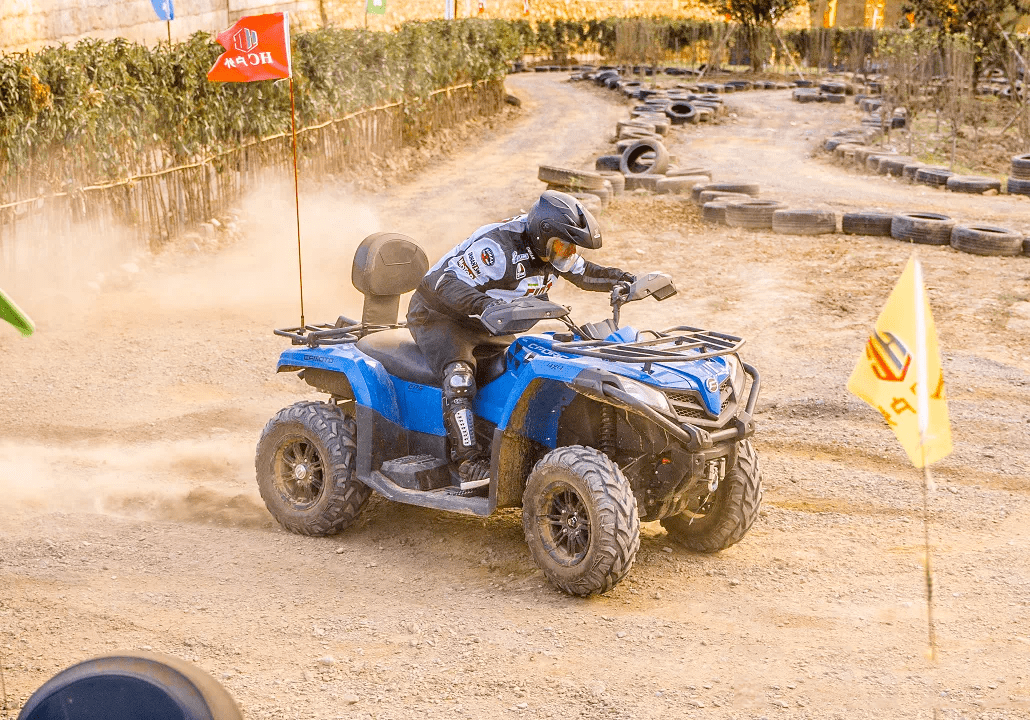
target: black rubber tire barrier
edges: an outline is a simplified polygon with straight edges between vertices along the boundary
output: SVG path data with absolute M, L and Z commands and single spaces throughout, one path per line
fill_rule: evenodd
M 726 208 L 729 201 L 712 200 L 704 204 L 701 209 L 702 214 L 702 218 L 705 222 L 726 225 Z
M 915 174 L 915 181 L 924 184 L 936 187 L 941 187 L 946 186 L 948 178 L 955 174 L 946 168 L 934 167 L 924 167 L 917 170 Z
M 783 234 L 804 235 L 812 235 L 831 234 L 837 232 L 837 217 L 835 212 L 828 210 L 802 209 L 783 209 L 774 212 L 772 218 L 772 228 L 774 232 Z
M 635 118 L 627 121 L 618 121 L 616 127 L 616 132 L 621 133 L 625 128 L 638 129 L 651 133 L 655 133 L 655 124 L 639 118 Z
M 729 203 L 734 203 L 738 201 L 751 200 L 751 196 L 740 193 L 725 193 L 721 191 L 713 190 L 708 190 L 702 192 L 694 202 L 702 207 L 707 203 L 713 202 L 717 200 L 723 200 Z M 693 192 L 693 187 L 690 191 Z
M 677 125 L 697 122 L 697 113 L 694 107 L 689 102 L 683 101 L 674 101 L 665 108 L 665 112 L 669 117 L 672 124 Z
M 720 199 L 728 201 L 744 201 L 752 199 L 751 196 L 740 193 L 730 193 L 725 191 L 715 190 L 703 190 L 695 200 L 696 204 L 703 206 L 705 203 Z M 694 189 L 692 187 L 692 195 Z
M 596 197 L 601 203 L 601 209 L 607 208 L 612 195 L 611 189 L 607 187 L 595 190 L 586 190 L 554 184 L 547 184 L 547 190 L 554 190 L 568 194 L 580 199 L 584 196 Z
M 625 177 L 625 190 L 645 189 L 653 192 L 657 192 L 657 184 L 660 179 L 664 177 L 663 175 L 653 174 L 637 174 L 633 175 L 629 175 Z
M 619 172 L 621 160 L 621 155 L 605 155 L 598 157 L 595 161 L 595 171 L 602 172 Z
M 793 81 L 793 85 L 798 88 L 809 88 L 814 86 L 814 82 L 810 80 L 798 79 L 800 80 Z
M 702 166 L 690 166 L 684 167 L 670 168 L 665 174 L 669 177 L 703 175 L 707 175 L 710 179 L 712 174 L 711 170 Z
M 952 230 L 956 224 L 954 220 L 944 215 L 933 213 L 917 212 L 919 213 L 901 213 L 894 216 L 891 227 L 891 236 L 895 239 L 914 243 L 930 245 L 950 245 Z
M 571 170 L 552 166 L 540 165 L 538 172 L 538 179 L 549 184 L 561 185 L 579 190 L 599 190 L 604 188 L 604 180 L 597 172 Z
M 836 160 L 840 163 L 846 165 L 852 165 L 856 163 L 855 154 L 859 148 L 864 146 L 848 143 L 844 143 L 836 148 L 834 152 Z
M 1011 163 L 1011 177 L 1021 180 L 1030 180 L 1030 153 L 1026 154 L 1018 155 L 1012 158 Z
M 842 216 L 841 231 L 846 234 L 891 237 L 893 214 L 873 212 L 856 212 L 854 213 L 846 213 Z
M 844 95 L 847 87 L 845 83 L 830 81 L 820 83 L 819 88 L 824 93 Z
M 818 91 L 809 89 L 795 89 L 792 94 L 792 99 L 797 102 L 802 103 L 807 103 L 818 102 L 819 98 L 819 94 Z
M 914 158 L 903 156 L 890 156 L 884 158 L 880 161 L 879 170 L 880 174 L 888 174 L 894 177 L 901 177 L 905 166 L 915 162 Z
M 1023 254 L 1030 257 L 1030 237 L 1029 237 L 1024 240 L 1022 246 Z
M 855 150 L 855 163 L 862 169 L 867 168 L 867 161 L 869 157 L 875 155 L 880 156 L 892 154 L 890 152 L 874 146 L 863 146 Z
M 620 172 L 628 178 L 635 175 L 642 175 L 646 174 L 657 175 L 663 174 L 668 168 L 669 162 L 669 154 L 665 147 L 660 141 L 649 139 L 641 139 L 628 147 L 623 151 L 620 162 Z M 655 154 L 653 160 L 649 163 L 641 162 L 643 155 L 650 152 Z M 626 189 L 630 189 L 628 182 Z
M 760 191 L 759 185 L 754 183 L 734 182 L 719 182 L 709 184 L 702 189 L 707 190 L 717 190 L 729 193 L 740 193 L 754 198 L 758 196 Z
M 949 191 L 976 194 L 981 194 L 990 190 L 1000 191 L 1001 187 L 1001 181 L 993 178 L 977 176 L 964 176 L 952 175 L 946 179 L 946 186 Z
M 875 173 L 879 173 L 880 164 L 884 159 L 896 157 L 896 154 L 880 153 L 873 153 L 868 155 L 865 164 L 865 169 L 870 172 Z
M 682 176 L 672 177 L 664 176 L 657 182 L 656 189 L 657 194 L 689 194 L 693 187 L 699 184 L 707 184 L 710 180 L 705 176 Z
M 622 195 L 625 190 L 625 177 L 618 171 L 603 171 L 599 173 L 611 184 L 611 189 L 614 196 Z
M 833 104 L 843 104 L 846 102 L 846 98 L 844 94 L 820 93 L 819 97 L 821 102 L 827 102 Z
M 902 177 L 911 182 L 915 182 L 915 176 L 918 170 L 926 166 L 922 163 L 918 162 L 914 162 L 904 166 L 902 170 Z
M 730 203 L 727 207 L 726 212 L 726 224 L 732 227 L 740 227 L 757 230 L 766 229 L 772 229 L 773 215 L 776 211 L 786 209 L 786 204 L 773 200 L 748 200 Z
M 1010 194 L 1016 194 L 1030 196 L 1030 180 L 1023 180 L 1013 177 L 1009 177 L 1006 184 L 1006 192 Z
M 997 227 L 982 225 L 973 225 L 969 226 L 955 226 L 952 231 L 950 243 L 953 248 L 968 253 L 987 256 L 1016 256 L 1022 252 L 1024 241 L 1023 236 L 1013 231 Z

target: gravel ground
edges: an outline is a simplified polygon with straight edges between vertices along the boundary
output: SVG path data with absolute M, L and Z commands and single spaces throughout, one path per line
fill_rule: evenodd
M 630 194 L 614 201 L 602 218 L 606 246 L 596 259 L 635 271 L 662 269 L 676 277 L 681 294 L 659 305 L 646 301 L 624 309 L 624 322 L 640 328 L 693 323 L 745 336 L 744 358 L 763 372 L 756 437 L 766 489 L 762 516 L 741 543 L 715 556 L 694 555 L 672 544 L 657 523 L 644 524 L 640 551 L 629 577 L 606 596 L 572 599 L 549 587 L 528 556 L 517 510 L 478 520 L 373 499 L 355 527 L 330 539 L 300 537 L 281 531 L 262 506 L 253 477 L 253 449 L 263 424 L 281 407 L 316 395 L 301 381 L 272 372 L 283 345 L 270 329 L 297 323 L 291 186 L 270 184 L 241 205 L 237 222 L 209 240 L 151 257 L 129 257 L 109 238 L 79 238 L 37 269 L 0 270 L 0 282 L 36 318 L 39 332 L 28 341 L 0 327 L 0 497 L 0 647 L 9 719 L 47 678 L 76 661 L 115 650 L 154 650 L 191 660 L 223 682 L 249 718 L 569 717 L 582 718 L 1030 718 L 1030 589 L 1028 480 L 1030 452 L 1030 258 L 981 258 L 944 248 L 920 247 L 943 357 L 956 452 L 933 467 L 937 487 L 930 494 L 939 660 L 928 660 L 920 479 L 878 414 L 846 392 L 845 384 L 876 316 L 913 250 L 889 239 L 842 236 L 796 237 L 703 225 L 696 207 L 679 197 Z M 360 300 L 348 282 L 352 249 L 369 232 L 389 229 L 411 234 L 436 255 L 483 223 L 526 207 L 543 187 L 535 178 L 540 162 L 588 168 L 629 106 L 608 92 L 543 73 L 510 77 L 509 89 L 524 101 L 513 122 L 472 134 L 422 172 L 373 193 L 325 184 L 304 193 L 305 303 L 311 321 L 357 312 Z M 945 210 L 958 217 L 1019 226 L 1028 216 L 1027 198 L 958 196 L 846 171 L 813 151 L 827 133 L 858 121 L 852 106 L 798 106 L 782 91 L 726 96 L 732 112 L 720 124 L 672 131 L 668 144 L 677 164 L 708 164 L 718 180 L 751 179 L 793 206 Z M 604 317 L 607 298 L 566 288 L 554 294 L 584 320 Z

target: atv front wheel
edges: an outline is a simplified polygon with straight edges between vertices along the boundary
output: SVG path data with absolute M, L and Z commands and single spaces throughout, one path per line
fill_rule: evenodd
M 691 550 L 706 553 L 714 553 L 729 547 L 742 539 L 757 517 L 763 494 L 761 476 L 758 457 L 750 440 L 746 439 L 737 444 L 737 462 L 726 474 L 714 493 L 709 493 L 707 485 L 702 485 L 683 513 L 662 519 L 661 524 L 673 539 Z
M 570 594 L 584 596 L 609 591 L 628 573 L 638 549 L 640 525 L 635 499 L 629 484 L 617 465 L 597 450 L 580 446 L 568 446 L 551 451 L 537 463 L 528 479 L 523 499 L 523 525 L 528 546 L 535 561 L 552 584 Z
M 257 447 L 256 470 L 260 493 L 269 512 L 286 530 L 305 535 L 322 536 L 335 534 L 352 524 L 371 495 L 371 489 L 354 478 L 356 446 L 356 423 L 333 405 L 309 401 L 295 404 L 282 410 L 266 424 Z

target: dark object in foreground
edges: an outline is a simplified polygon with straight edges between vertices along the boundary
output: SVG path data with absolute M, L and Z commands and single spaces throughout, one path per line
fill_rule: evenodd
M 18 720 L 242 720 L 242 715 L 228 692 L 212 677 L 196 666 L 174 657 L 153 653 L 127 652 L 89 659 L 65 669 L 46 682 L 31 696 L 18 716 Z

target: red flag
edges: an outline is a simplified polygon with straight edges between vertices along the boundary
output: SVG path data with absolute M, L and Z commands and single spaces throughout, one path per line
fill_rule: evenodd
M 288 12 L 242 17 L 231 27 L 217 35 L 217 40 L 226 50 L 217 60 L 207 75 L 208 81 L 221 82 L 245 82 L 288 78 L 292 75 Z

